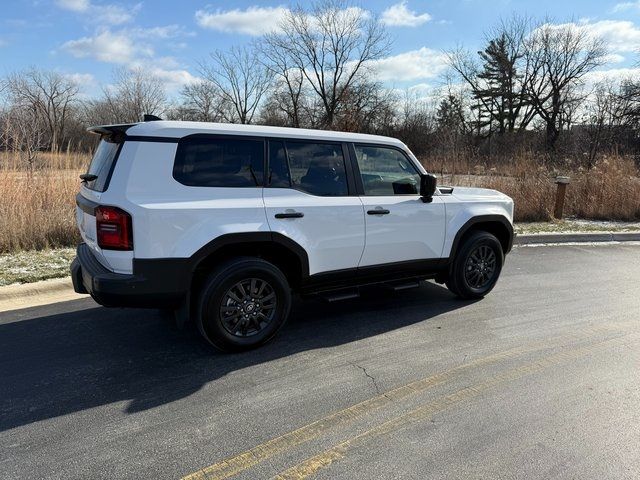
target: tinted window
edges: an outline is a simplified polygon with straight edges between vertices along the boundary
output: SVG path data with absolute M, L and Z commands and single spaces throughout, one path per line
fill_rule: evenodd
M 388 195 L 419 194 L 420 176 L 415 167 L 403 153 L 393 148 L 362 146 L 355 145 L 355 149 L 358 165 L 361 173 L 365 195 Z
M 292 185 L 296 188 L 314 195 L 323 196 L 348 196 L 345 162 L 341 145 L 309 142 L 292 142 L 286 141 L 286 147 L 290 169 L 290 177 Z
M 272 187 L 276 187 L 289 188 L 291 185 L 289 172 L 289 168 L 287 162 L 286 151 L 285 146 L 283 141 L 269 141 L 269 185 Z
M 99 143 L 92 159 L 87 173 L 96 175 L 97 179 L 86 182 L 86 186 L 91 189 L 96 191 L 103 192 L 107 187 L 117 156 L 120 143 L 115 143 L 103 138 Z
M 262 184 L 264 149 L 264 142 L 260 140 L 236 138 L 191 137 L 181 140 L 178 145 L 173 172 L 174 178 L 181 183 L 191 186 L 214 187 L 254 187 Z

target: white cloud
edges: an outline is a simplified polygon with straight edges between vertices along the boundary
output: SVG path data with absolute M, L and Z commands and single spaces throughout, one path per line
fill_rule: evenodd
M 430 79 L 434 78 L 441 74 L 448 66 L 446 57 L 443 53 L 424 47 L 419 49 L 405 52 L 392 56 L 370 62 L 369 65 L 376 76 L 376 78 L 382 81 L 406 81 Z
M 640 9 L 640 1 L 637 1 L 633 2 L 622 2 L 617 4 L 613 7 L 612 12 L 616 13 L 630 10 L 631 9 Z
M 198 10 L 195 14 L 196 23 L 201 27 L 226 33 L 236 33 L 254 36 L 259 36 L 266 33 L 278 31 L 282 20 L 291 11 L 283 6 L 271 7 L 265 7 L 251 6 L 245 9 L 222 10 L 218 9 L 214 12 L 205 10 Z M 371 17 L 371 13 L 367 10 L 357 7 L 348 7 L 335 12 L 338 16 L 349 19 L 354 18 L 362 18 L 366 19 Z M 308 17 L 312 27 L 316 23 L 313 17 Z
M 169 92 L 175 92 L 185 85 L 197 82 L 199 79 L 186 70 L 182 69 L 149 68 L 147 71 L 151 74 L 162 80 L 165 87 Z
M 92 74 L 86 73 L 72 73 L 70 74 L 65 74 L 65 77 L 72 81 L 81 87 L 84 87 L 94 85 L 96 82 L 95 78 Z
M 640 68 L 615 68 L 617 69 L 600 70 L 592 71 L 585 74 L 584 82 L 587 89 L 591 89 L 596 84 L 604 81 L 611 82 L 618 84 L 625 80 L 638 78 L 640 74 Z
M 141 3 L 128 7 L 124 7 L 114 4 L 97 4 L 93 3 L 89 0 L 56 0 L 56 5 L 63 9 L 83 14 L 90 22 L 102 25 L 120 25 L 132 21 L 135 15 L 142 7 Z
M 602 37 L 607 43 L 610 50 L 616 52 L 636 52 L 640 47 L 640 31 L 633 22 L 629 21 L 603 20 L 592 23 L 584 23 L 583 27 L 592 34 Z
M 126 9 L 117 5 L 107 5 L 97 6 L 92 14 L 94 23 L 105 25 L 120 25 L 132 21 L 135 15 L 141 7 L 141 4 L 137 4 L 132 8 Z
M 120 64 L 128 64 L 153 57 L 155 52 L 150 43 L 177 37 L 192 35 L 177 24 L 147 28 L 128 28 L 116 30 L 105 28 L 98 31 L 95 35 L 69 41 L 63 44 L 61 48 L 77 58 L 93 58 L 101 62 Z M 154 59 L 166 65 L 171 56 Z M 172 63 L 171 67 L 176 66 Z
M 193 36 L 194 34 L 185 30 L 182 26 L 174 24 L 170 25 L 146 28 L 137 28 L 132 31 L 132 35 L 142 38 L 157 39 L 164 39 L 173 38 L 181 36 Z
M 625 57 L 622 55 L 614 53 L 613 53 L 606 55 L 604 58 L 604 62 L 607 63 L 621 63 L 625 61 Z
M 88 10 L 90 6 L 90 0 L 56 0 L 56 5 L 61 8 L 64 9 L 77 12 L 84 12 Z
M 85 58 L 89 57 L 100 61 L 109 63 L 126 64 L 141 56 L 145 57 L 149 57 L 153 55 L 153 51 L 150 47 L 142 45 L 138 42 L 134 42 L 132 38 L 124 32 L 118 32 L 114 33 L 109 30 L 105 30 L 95 35 L 69 41 L 63 44 L 61 48 L 77 58 Z
M 79 94 L 82 99 L 90 100 L 100 93 L 100 82 L 95 77 L 95 76 L 89 73 L 64 73 L 63 76 L 72 81 L 79 87 Z
M 263 7 L 251 6 L 244 10 L 238 9 L 223 11 L 218 9 L 214 12 L 210 12 L 203 10 L 196 11 L 195 15 L 196 21 L 201 27 L 227 33 L 238 33 L 255 36 L 277 30 L 280 21 L 289 10 L 281 6 L 275 7 Z
M 381 22 L 390 26 L 400 26 L 417 27 L 431 20 L 431 16 L 427 13 L 420 14 L 408 9 L 406 0 L 391 6 L 382 12 Z
M 197 81 L 174 56 L 155 56 L 155 52 L 151 45 L 152 42 L 189 34 L 176 24 L 162 27 L 121 29 L 117 31 L 104 29 L 93 35 L 66 42 L 60 48 L 78 58 L 91 58 L 101 62 L 122 65 L 129 69 L 140 68 L 150 75 L 158 77 L 163 83 L 168 92 L 176 93 L 183 85 Z M 88 85 L 95 82 L 89 74 L 73 74 L 69 76 L 79 83 Z
M 585 31 L 590 35 L 594 37 L 601 37 L 606 43 L 606 45 L 610 52 L 637 52 L 640 48 L 640 30 L 633 22 L 625 20 L 604 20 L 593 22 L 586 19 L 576 22 L 550 25 L 553 28 L 558 28 L 571 27 L 581 29 Z

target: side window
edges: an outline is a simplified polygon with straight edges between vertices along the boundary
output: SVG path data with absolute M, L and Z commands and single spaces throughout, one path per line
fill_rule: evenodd
M 283 141 L 269 141 L 269 168 L 267 184 L 272 187 L 289 188 L 291 184 L 288 163 L 287 165 L 286 149 Z
M 264 154 L 264 141 L 254 139 L 211 137 L 187 137 L 179 142 L 174 163 L 173 175 L 176 180 L 184 185 L 204 187 L 254 187 L 262 185 Z
M 415 195 L 419 193 L 420 175 L 415 167 L 403 153 L 393 148 L 355 145 L 356 156 L 363 183 L 365 195 L 377 195 L 386 196 L 411 194 Z
M 313 195 L 322 196 L 348 196 L 345 161 L 341 144 L 335 144 L 291 141 L 287 141 L 286 145 L 289 161 L 291 182 L 294 187 Z

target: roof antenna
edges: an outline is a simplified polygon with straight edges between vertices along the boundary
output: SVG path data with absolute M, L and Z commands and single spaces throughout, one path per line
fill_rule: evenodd
M 154 121 L 158 121 L 162 120 L 161 118 L 154 115 L 148 114 L 144 114 L 143 121 L 146 122 Z

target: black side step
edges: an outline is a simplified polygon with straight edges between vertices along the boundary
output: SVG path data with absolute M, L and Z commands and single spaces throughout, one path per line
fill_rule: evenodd
M 352 299 L 360 297 L 360 293 L 358 288 L 351 289 L 347 289 L 325 292 L 319 293 L 318 296 L 327 302 L 332 303 L 338 301 Z
M 395 282 L 385 283 L 384 286 L 394 291 L 400 291 L 414 288 L 418 288 L 420 286 L 420 282 L 417 280 L 408 280 L 410 281 Z

